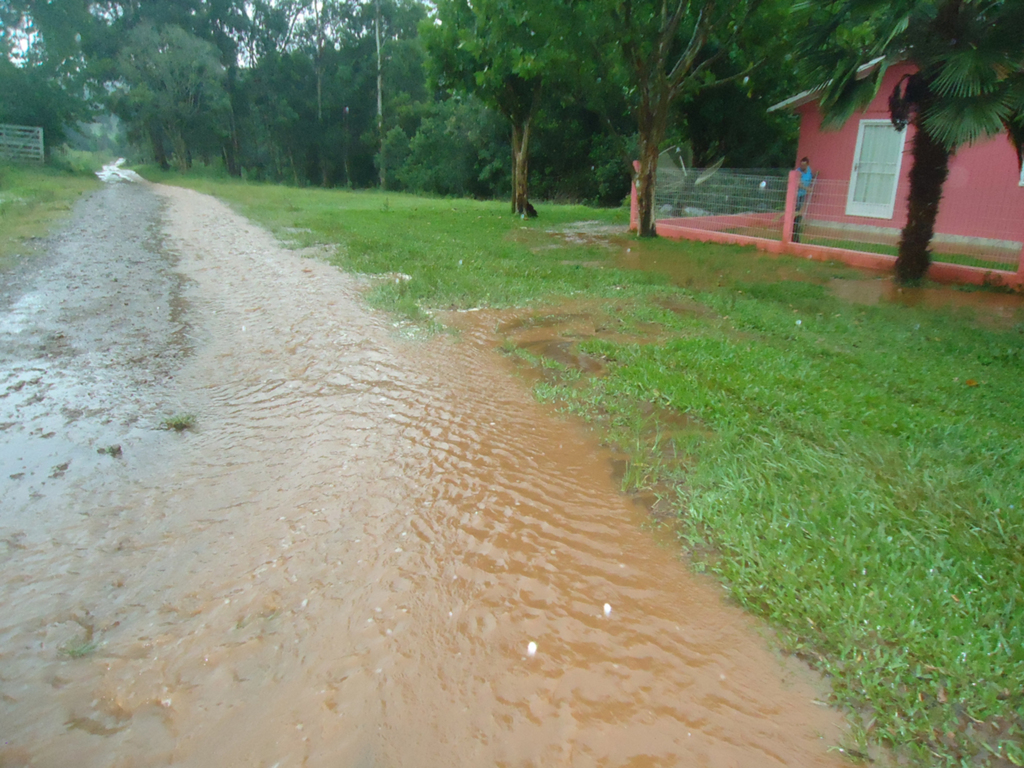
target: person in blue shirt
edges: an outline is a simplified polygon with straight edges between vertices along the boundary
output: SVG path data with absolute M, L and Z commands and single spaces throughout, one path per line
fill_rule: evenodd
M 800 242 L 800 231 L 803 219 L 803 214 L 802 212 L 812 185 L 814 178 L 809 162 L 809 158 L 805 156 L 800 160 L 799 165 L 800 180 L 797 193 L 796 210 L 796 216 L 794 217 L 793 242 Z

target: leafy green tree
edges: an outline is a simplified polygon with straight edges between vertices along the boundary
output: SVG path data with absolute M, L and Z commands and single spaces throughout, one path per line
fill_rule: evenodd
M 619 87 L 638 128 L 640 170 L 637 177 L 641 237 L 655 236 L 654 191 L 659 154 L 667 134 L 674 104 L 682 97 L 690 97 L 715 86 L 742 78 L 767 56 L 770 49 L 780 41 L 789 4 L 780 0 L 598 0 L 579 4 L 580 27 L 587 29 L 597 46 L 613 55 L 601 58 L 597 49 L 589 60 L 606 62 L 592 68 L 591 82 L 598 92 Z
M 49 156 L 52 147 L 63 142 L 68 127 L 78 121 L 86 119 L 89 113 L 87 105 L 79 96 L 66 90 L 44 66 L 29 64 L 18 66 L 8 60 L 0 59 L 0 123 L 6 123 L 39 127 L 43 128 L 45 153 Z
M 433 67 L 432 75 L 442 90 L 471 93 L 502 115 L 511 125 L 513 171 L 511 211 L 522 216 L 529 211 L 529 163 L 531 134 L 545 88 L 557 79 L 563 67 L 568 50 L 564 43 L 564 32 L 570 25 L 566 4 L 557 0 L 449 0 L 439 0 L 436 5 L 436 19 L 423 25 L 423 34 Z
M 436 195 L 491 197 L 502 194 L 509 182 L 509 150 L 503 119 L 476 99 L 454 97 L 429 106 L 421 116 L 411 136 L 397 126 L 388 133 L 388 154 L 399 188 Z
M 229 104 L 224 86 L 225 74 L 217 48 L 176 26 L 169 26 L 159 30 L 148 24 L 143 24 L 133 30 L 118 59 L 120 72 L 125 88 L 117 102 L 121 117 L 139 133 L 150 137 L 157 157 L 161 158 L 163 135 L 170 140 L 178 168 L 183 171 L 190 167 L 193 151 L 209 138 L 226 135 Z
M 888 99 L 893 123 L 898 129 L 914 125 L 907 221 L 902 231 L 895 269 L 897 281 L 907 283 L 919 281 L 926 273 L 931 261 L 929 248 L 951 156 L 957 148 L 1006 131 L 1020 159 L 1024 140 L 1024 3 L 1019 0 L 847 0 L 808 6 L 806 50 L 817 61 L 819 77 L 828 79 L 820 103 L 829 124 L 841 125 L 856 111 L 865 107 L 878 92 L 889 63 L 910 60 L 918 71 L 900 80 Z M 882 57 L 878 67 L 867 79 L 857 73 L 860 66 Z
M 90 17 L 85 8 L 67 0 L 46 3 L 41 0 L 0 0 L 0 122 L 43 127 L 47 157 L 52 148 L 63 142 L 69 128 L 79 121 L 88 119 L 92 113 L 92 104 L 86 96 L 87 74 L 79 30 L 84 28 Z

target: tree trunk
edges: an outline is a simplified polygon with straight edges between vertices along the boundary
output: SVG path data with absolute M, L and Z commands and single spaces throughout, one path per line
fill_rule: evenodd
M 175 126 L 166 131 L 170 136 L 172 146 L 174 151 L 175 163 L 178 169 L 182 173 L 188 172 L 190 165 L 190 159 L 186 142 L 183 135 L 182 131 Z
M 637 180 L 637 198 L 639 222 L 638 227 L 638 236 L 643 237 L 657 237 L 655 218 L 655 190 L 660 141 L 648 136 L 640 135 L 640 168 Z
M 383 111 L 383 99 L 382 94 L 383 78 L 380 26 L 381 20 L 380 0 L 376 1 L 375 29 L 377 62 L 377 123 L 379 146 L 379 185 L 381 190 L 385 190 L 387 186 L 387 167 L 385 151 L 385 141 Z
M 239 155 L 239 141 L 235 113 L 235 107 L 237 99 L 236 89 L 237 73 L 237 66 L 232 66 L 228 69 L 229 109 L 229 136 L 225 146 L 225 161 L 228 173 L 232 177 L 240 178 L 242 174 L 238 159 Z
M 513 177 L 512 202 L 512 214 L 525 215 L 529 213 L 528 183 L 529 143 L 531 124 L 531 117 L 526 117 L 521 124 L 513 121 L 512 132 Z
M 641 94 L 641 102 L 636 114 L 639 134 L 640 166 L 637 182 L 639 224 L 637 233 L 641 237 L 656 237 L 655 208 L 655 190 L 660 147 L 666 131 L 671 100 L 664 83 L 659 83 Z
M 925 275 L 931 262 L 929 250 L 944 184 L 948 175 L 950 152 L 946 147 L 932 138 L 917 120 L 912 149 L 912 165 L 909 175 L 910 182 L 907 221 L 902 231 L 895 268 L 896 281 L 904 284 L 919 282 Z
M 153 150 L 155 162 L 160 166 L 162 170 L 169 170 L 170 167 L 164 145 L 164 135 L 158 124 L 151 122 L 148 127 L 148 131 Z

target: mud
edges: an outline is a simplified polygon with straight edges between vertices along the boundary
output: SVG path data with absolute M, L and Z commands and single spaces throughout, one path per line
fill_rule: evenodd
M 848 738 L 843 716 L 821 704 L 828 692 L 800 664 L 772 652 L 763 627 L 727 603 L 715 582 L 697 577 L 641 526 L 647 511 L 617 492 L 613 460 L 582 428 L 536 403 L 497 350 L 493 325 L 469 319 L 460 340 L 402 341 L 388 320 L 364 309 L 360 282 L 312 259 L 302 259 L 216 201 L 185 190 L 123 185 L 86 201 L 47 262 L 20 277 L 3 316 L 3 447 L 5 463 L 0 559 L 0 764 L 45 766 L 230 765 L 261 766 L 837 766 L 845 763 L 831 748 Z M 180 435 L 157 428 L 172 411 L 194 413 L 197 427 Z M 124 450 L 120 459 L 96 451 L 116 443 Z
M 852 303 L 865 305 L 894 304 L 913 307 L 919 306 L 937 309 L 966 310 L 973 312 L 979 321 L 998 327 L 1009 327 L 1024 319 L 1024 296 L 1019 293 L 1003 293 L 987 290 L 973 290 L 949 286 L 907 287 L 898 286 L 889 276 L 858 279 L 833 279 L 828 286 L 836 296 Z
M 841 278 L 823 278 L 805 270 L 798 260 L 750 250 L 750 258 L 759 260 L 758 279 L 823 283 L 838 298 L 852 303 L 867 305 L 888 304 L 971 311 L 979 321 L 997 327 L 1009 327 L 1020 322 L 1024 314 L 1024 295 L 993 290 L 977 290 L 954 285 L 929 285 L 918 287 L 898 286 L 890 275 L 871 270 L 844 267 L 852 276 Z M 602 225 L 597 222 L 581 222 L 576 225 L 547 232 L 548 242 L 535 246 L 535 250 L 561 247 L 566 244 L 591 247 L 596 252 L 608 252 L 605 260 L 562 261 L 563 265 L 597 269 L 610 268 L 658 272 L 667 276 L 676 286 L 697 290 L 713 289 L 750 280 L 750 271 L 742 260 L 728 265 L 689 250 L 685 242 L 679 244 L 678 252 L 649 248 L 647 243 L 623 235 L 620 227 Z M 523 228 L 518 239 L 536 242 L 541 233 Z
M 56 504 L 61 495 L 107 482 L 108 475 L 128 476 L 137 465 L 152 461 L 160 439 L 154 432 L 164 415 L 176 407 L 167 386 L 193 342 L 185 322 L 186 306 L 174 258 L 160 250 L 159 202 L 155 196 L 139 194 L 136 188 L 112 187 L 79 204 L 74 222 L 61 234 L 48 240 L 44 256 L 35 261 L 25 260 L 16 271 L 7 275 L 0 298 L 0 491 L 0 522 L 9 524 L 13 512 L 31 500 Z M 48 525 L 42 517 L 28 514 L 19 524 L 45 537 Z

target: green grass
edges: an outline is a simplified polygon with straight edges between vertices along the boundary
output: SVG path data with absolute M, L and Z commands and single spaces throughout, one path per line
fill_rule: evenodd
M 186 413 L 176 414 L 166 418 L 162 422 L 163 429 L 172 430 L 178 432 L 194 429 L 196 423 L 196 419 L 195 415 Z
M 338 266 L 365 273 L 404 273 L 412 279 L 382 281 L 371 300 L 409 318 L 444 307 L 537 305 L 540 314 L 567 298 L 587 298 L 618 334 L 579 342 L 577 350 L 605 361 L 604 375 L 595 378 L 525 353 L 509 338 L 502 351 L 546 370 L 536 393 L 591 421 L 607 440 L 633 457 L 622 481 L 627 490 L 654 492 L 676 508 L 680 540 L 697 568 L 717 572 L 737 602 L 779 627 L 786 646 L 831 675 L 836 700 L 862 714 L 865 739 L 901 747 L 920 765 L 966 765 L 976 754 L 998 754 L 1010 764 L 1024 765 L 1024 363 L 1024 315 L 994 323 L 964 310 L 846 303 L 828 292 L 829 279 L 860 274 L 837 265 L 759 257 L 750 249 L 612 237 L 613 251 L 594 243 L 571 244 L 546 231 L 583 218 L 625 224 L 625 212 L 542 206 L 538 222 L 514 219 L 505 204 L 188 181 L 233 202 L 244 212 L 301 244 L 332 243 Z M 621 269 L 624 249 L 654 271 Z
M 13 166 L 0 164 L 0 272 L 10 269 L 18 259 L 33 252 L 36 240 L 46 234 L 67 215 L 75 201 L 82 194 L 99 188 L 100 182 L 93 174 L 75 173 L 47 166 Z
M 97 648 L 98 644 L 87 638 L 82 638 L 70 642 L 62 646 L 59 650 L 60 654 L 69 658 L 74 659 L 82 658 L 94 652 Z
M 743 286 L 744 294 L 704 293 L 699 300 L 730 316 L 731 327 L 680 328 L 678 337 L 662 345 L 583 344 L 583 349 L 612 361 L 609 375 L 558 392 L 564 401 L 591 404 L 585 411 L 615 432 L 628 432 L 642 402 L 652 402 L 696 416 L 710 431 L 673 448 L 691 458 L 684 473 L 669 474 L 683 521 L 682 536 L 691 547 L 714 549 L 708 564 L 724 578 L 737 601 L 788 630 L 790 647 L 811 657 L 831 675 L 839 699 L 873 707 L 874 734 L 896 744 L 914 743 L 957 759 L 977 748 L 972 720 L 1005 725 L 1010 737 L 1004 747 L 1021 760 L 1020 712 L 1024 702 L 1024 446 L 1022 327 L 1001 332 L 980 327 L 963 317 L 892 306 L 864 309 L 839 303 L 817 285 L 780 283 Z
M 252 184 L 161 174 L 143 168 L 146 178 L 172 181 L 220 196 L 296 245 L 339 244 L 331 261 L 350 271 L 374 274 L 401 273 L 413 279 L 383 282 L 369 294 L 371 302 L 413 319 L 421 318 L 423 309 L 480 306 L 509 306 L 530 302 L 554 292 L 566 295 L 583 292 L 610 294 L 627 276 L 623 273 L 560 264 L 567 257 L 561 252 L 533 253 L 530 244 L 548 244 L 543 229 L 585 219 L 625 225 L 628 212 L 568 206 L 542 206 L 542 220 L 524 220 L 510 213 L 505 203 L 466 200 L 432 199 L 397 193 L 327 191 Z M 574 259 L 604 259 L 608 255 L 596 246 L 574 250 Z M 644 283 L 664 283 L 666 279 L 651 275 Z

